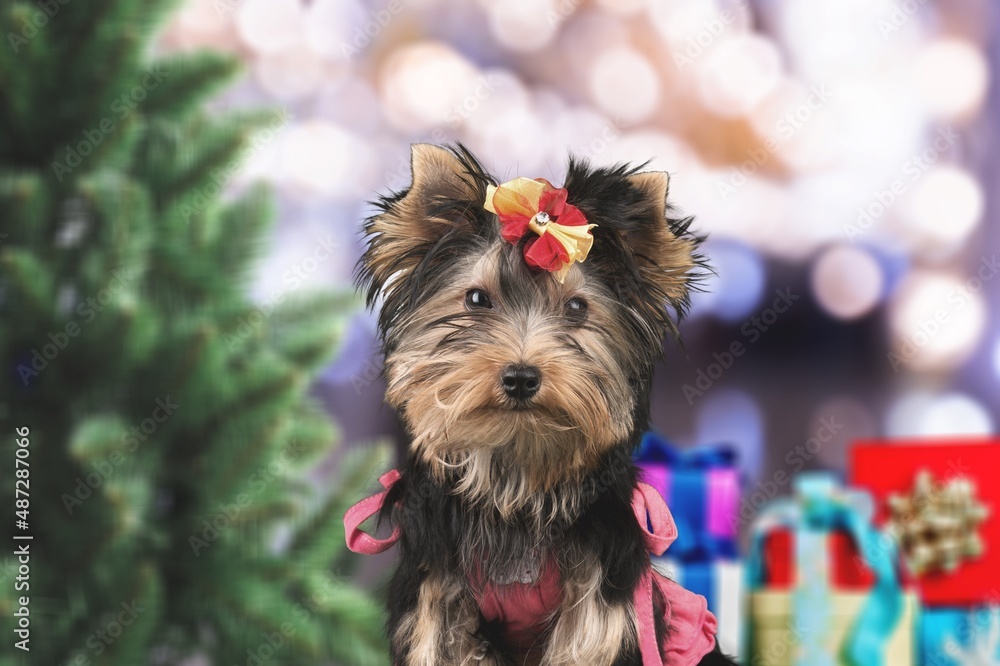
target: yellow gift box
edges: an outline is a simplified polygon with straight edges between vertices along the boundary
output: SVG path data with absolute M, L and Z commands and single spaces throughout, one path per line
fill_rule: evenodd
M 792 666 L 798 645 L 793 609 L 794 608 L 793 592 L 760 590 L 751 594 L 749 603 L 750 635 L 750 655 L 749 666 Z M 839 656 L 841 647 L 849 631 L 860 615 L 863 606 L 870 595 L 870 590 L 832 591 L 829 596 L 828 626 L 802 629 L 823 632 L 823 643 L 828 654 L 835 656 L 837 665 L 848 666 Z M 886 643 L 884 663 L 888 666 L 912 666 L 916 665 L 915 621 L 919 606 L 915 595 L 907 592 L 903 597 L 903 611 L 898 624 Z

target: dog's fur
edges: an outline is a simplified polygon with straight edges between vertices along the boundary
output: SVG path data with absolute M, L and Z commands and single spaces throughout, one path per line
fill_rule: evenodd
M 411 188 L 381 199 L 378 213 L 365 222 L 366 249 L 356 275 L 370 306 L 379 305 L 388 402 L 397 410 L 412 442 L 401 480 L 390 492 L 381 518 L 401 526 L 401 561 L 390 586 L 389 627 L 394 663 L 404 666 L 519 664 L 620 666 L 641 664 L 632 594 L 650 563 L 630 502 L 637 477 L 630 455 L 648 424 L 651 377 L 665 336 L 677 334 L 673 319 L 686 311 L 690 291 L 705 266 L 697 251 L 700 240 L 689 231 L 690 219 L 673 219 L 667 203 L 668 176 L 625 167 L 599 168 L 571 159 L 565 184 L 570 200 L 595 225 L 593 249 L 585 262 L 574 265 L 562 285 L 548 272 L 530 269 L 522 254 L 525 239 L 515 246 L 501 239 L 497 216 L 484 209 L 487 186 L 496 182 L 463 146 L 451 150 L 423 144 L 413 147 Z M 502 630 L 483 621 L 473 596 L 475 581 L 511 582 L 540 558 L 557 561 L 563 600 L 539 646 L 525 654 L 504 643 Z M 533 365 L 541 371 L 541 388 L 527 404 L 506 397 L 500 375 L 511 364 Z M 486 292 L 491 308 L 467 302 L 471 290 Z M 732 664 L 716 650 L 702 664 Z M 659 640 L 672 630 L 660 621 Z M 665 600 L 653 599 L 660 611 Z

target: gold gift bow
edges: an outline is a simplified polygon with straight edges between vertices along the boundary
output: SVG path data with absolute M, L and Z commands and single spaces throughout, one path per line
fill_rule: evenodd
M 954 478 L 944 483 L 936 483 L 928 470 L 920 470 L 916 476 L 913 488 L 907 494 L 897 493 L 890 496 L 888 502 L 890 517 L 886 527 L 898 540 L 909 570 L 916 576 L 939 571 L 952 572 L 965 560 L 978 558 L 986 550 L 977 529 L 989 514 L 988 508 L 976 499 L 974 484 L 970 479 L 963 477 Z

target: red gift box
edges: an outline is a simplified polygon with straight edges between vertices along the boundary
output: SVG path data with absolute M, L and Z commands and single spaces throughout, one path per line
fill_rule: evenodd
M 922 602 L 929 606 L 966 606 L 993 601 L 1000 582 L 1000 481 L 997 477 L 1000 469 L 1000 439 L 953 439 L 902 440 L 901 441 L 867 440 L 856 442 L 851 451 L 849 467 L 852 485 L 870 491 L 876 504 L 875 525 L 884 526 L 888 516 L 887 499 L 894 494 L 908 495 L 913 489 L 918 471 L 927 470 L 938 484 L 960 476 L 970 479 L 975 483 L 977 500 L 987 506 L 988 516 L 978 529 L 986 550 L 980 558 L 963 561 L 953 573 L 933 572 L 922 575 L 915 580 Z

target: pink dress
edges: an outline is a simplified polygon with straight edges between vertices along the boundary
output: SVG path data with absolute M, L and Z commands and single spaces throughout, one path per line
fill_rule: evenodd
M 714 649 L 717 623 L 703 596 L 694 594 L 650 569 L 641 580 L 634 596 L 643 666 L 693 666 Z M 508 641 L 520 649 L 530 648 L 547 626 L 562 600 L 558 568 L 551 558 L 544 564 L 537 581 L 530 583 L 513 583 L 505 585 L 487 585 L 476 599 L 483 617 L 489 621 L 501 621 L 505 627 Z M 676 526 L 662 497 L 648 484 L 638 483 L 633 495 L 633 507 L 637 520 L 644 529 L 646 546 L 651 553 L 660 556 L 677 537 Z M 355 552 L 369 554 L 385 551 L 399 538 L 398 529 L 388 539 L 378 540 L 360 530 L 360 524 L 380 509 L 386 493 L 382 492 L 359 502 L 344 515 L 348 547 Z M 652 584 L 659 588 L 666 605 L 666 624 L 670 628 L 662 654 L 656 641 L 652 599 Z M 379 478 L 387 491 L 400 477 L 395 469 Z M 647 518 L 653 529 L 647 528 Z

